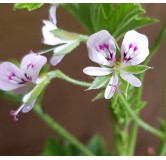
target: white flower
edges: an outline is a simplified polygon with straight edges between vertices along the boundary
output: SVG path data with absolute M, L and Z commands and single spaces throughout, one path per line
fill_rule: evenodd
M 17 94 L 22 93 L 28 92 L 30 90 L 37 84 L 37 79 L 40 71 L 43 66 L 47 61 L 46 57 L 39 55 L 36 54 L 32 52 L 31 53 L 26 55 L 22 60 L 19 68 L 14 64 L 10 62 L 2 62 L 0 65 L 0 89 L 6 91 L 11 91 Z M 17 120 L 17 116 L 20 111 L 22 110 L 22 112 L 28 112 L 33 106 L 36 100 L 37 99 L 34 99 L 30 102 L 22 104 L 20 108 L 16 111 L 11 111 L 11 115 L 14 116 L 14 119 Z
M 56 36 L 55 35 L 52 31 L 53 31 L 59 28 L 57 26 L 56 14 L 57 4 L 55 4 L 51 6 L 49 10 L 49 20 L 43 20 L 43 24 L 44 24 L 42 28 L 43 39 L 43 43 L 48 45 L 55 46 L 54 51 L 53 49 L 54 54 L 51 59 L 50 62 L 53 66 L 57 65 L 62 60 L 65 55 L 65 53 L 63 55 L 63 51 L 65 52 L 65 48 L 67 51 L 67 48 L 69 53 L 71 49 L 74 48 L 79 45 L 80 41 L 79 43 L 78 39 L 67 39 Z M 58 55 L 56 53 L 60 52 L 61 50 L 62 52 L 62 54 Z M 58 46 L 55 45 L 60 45 Z
M 118 92 L 118 85 L 120 85 L 118 81 L 119 74 L 121 78 L 126 81 L 131 85 L 135 87 L 140 87 L 141 85 L 141 81 L 130 72 L 125 71 L 124 68 L 130 66 L 134 66 L 139 64 L 143 62 L 149 54 L 148 44 L 148 40 L 146 36 L 135 31 L 129 31 L 125 34 L 121 47 L 121 58 L 119 63 L 116 59 L 116 48 L 113 37 L 110 35 L 108 31 L 104 30 L 102 30 L 90 36 L 87 42 L 88 53 L 89 57 L 92 61 L 97 63 L 101 65 L 101 67 L 88 67 L 84 68 L 83 72 L 88 75 L 93 76 L 104 76 L 112 74 L 112 75 L 106 88 L 105 93 L 104 95 L 106 99 L 110 99 L 117 90 Z

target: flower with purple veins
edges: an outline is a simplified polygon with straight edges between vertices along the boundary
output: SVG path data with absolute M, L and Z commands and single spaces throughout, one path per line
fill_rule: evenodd
M 25 93 L 32 89 L 37 83 L 37 81 L 39 74 L 40 71 L 43 66 L 47 61 L 46 57 L 39 55 L 35 53 L 32 52 L 23 57 L 23 58 L 20 65 L 20 68 L 19 68 L 14 64 L 10 62 L 2 62 L 0 65 L 0 89 L 4 91 L 11 91 L 17 94 L 24 93 Z M 17 111 L 11 111 L 11 115 L 13 116 L 15 120 L 17 120 L 17 116 L 20 111 L 24 112 L 24 113 L 29 111 L 33 106 L 35 103 L 36 99 L 31 100 L 33 101 L 27 103 L 23 103 Z
M 88 67 L 84 68 L 83 72 L 88 75 L 93 76 L 105 76 L 110 75 L 109 83 L 108 84 L 105 90 L 105 94 L 104 95 L 106 99 L 110 99 L 116 91 L 119 92 L 119 88 L 118 87 L 119 85 L 123 85 L 119 80 L 119 75 L 123 80 L 128 82 L 131 85 L 135 87 L 140 87 L 141 85 L 141 81 L 136 77 L 132 74 L 139 74 L 137 73 L 128 72 L 128 71 L 124 69 L 127 67 L 134 66 L 142 66 L 137 64 L 139 64 L 143 62 L 149 54 L 148 44 L 148 40 L 146 36 L 135 31 L 129 31 L 126 33 L 122 42 L 121 49 L 121 58 L 118 63 L 116 59 L 116 45 L 115 45 L 113 37 L 110 35 L 108 31 L 104 30 L 102 30 L 90 36 L 87 42 L 88 54 L 89 57 L 92 61 L 97 63 L 101 65 L 101 67 Z

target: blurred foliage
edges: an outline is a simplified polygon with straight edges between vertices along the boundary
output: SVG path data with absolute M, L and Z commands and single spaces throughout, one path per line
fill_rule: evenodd
M 44 156 L 80 156 L 84 154 L 82 152 L 75 147 L 68 142 L 69 141 L 63 140 L 52 138 L 48 138 L 45 144 L 43 153 L 41 154 Z M 105 151 L 105 145 L 104 141 L 100 135 L 96 134 L 90 139 L 87 145 L 87 147 L 94 155 L 99 156 L 108 156 L 112 154 L 110 153 Z

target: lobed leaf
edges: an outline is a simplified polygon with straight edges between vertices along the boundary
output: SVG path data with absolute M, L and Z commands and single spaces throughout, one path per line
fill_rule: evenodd
M 64 4 L 63 7 L 73 15 L 90 34 L 91 34 L 100 30 L 105 29 L 109 31 L 114 37 L 118 41 L 127 31 L 136 29 L 145 26 L 149 24 L 155 23 L 158 21 L 155 19 L 141 16 L 141 14 L 145 13 L 145 11 L 140 4 L 135 4 L 131 3 L 127 4 L 107 4 L 109 3 L 101 4 L 102 3 L 94 4 L 82 4 L 78 3 L 80 4 Z

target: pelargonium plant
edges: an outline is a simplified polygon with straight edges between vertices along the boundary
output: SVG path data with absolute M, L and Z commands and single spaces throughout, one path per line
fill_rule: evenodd
M 142 86 L 145 71 L 153 72 L 153 66 L 149 66 L 148 63 L 158 48 L 163 39 L 166 34 L 166 25 L 164 25 L 154 44 L 151 44 L 152 48 L 149 47 L 148 37 L 136 30 L 140 28 L 158 21 L 152 18 L 142 16 L 144 9 L 138 4 L 97 4 L 50 4 L 48 20 L 42 20 L 41 32 L 43 45 L 46 45 L 49 49 L 36 52 L 30 52 L 24 56 L 19 66 L 10 62 L 0 62 L 0 84 L 1 94 L 3 98 L 7 97 L 9 93 L 13 100 L 23 104 L 16 110 L 11 110 L 10 113 L 14 120 L 21 121 L 21 118 L 18 118 L 20 112 L 26 113 L 32 110 L 56 133 L 70 145 L 66 146 L 60 139 L 54 139 L 48 140 L 56 144 L 53 151 L 48 142 L 42 155 L 85 155 L 89 156 L 98 155 L 135 155 L 135 149 L 138 129 L 138 125 L 150 133 L 156 136 L 160 139 L 160 145 L 158 150 L 156 150 L 156 155 L 166 155 L 166 122 L 160 118 L 161 127 L 158 130 L 142 120 L 139 116 L 141 109 L 147 105 L 141 100 Z M 98 89 L 98 94 L 93 99 L 93 101 L 100 99 L 108 101 L 112 124 L 113 128 L 114 142 L 113 148 L 106 150 L 103 145 L 101 136 L 94 136 L 87 145 L 82 143 L 75 137 L 66 130 L 46 113 L 43 110 L 41 101 L 43 97 L 44 89 L 51 83 L 53 78 L 59 78 L 75 85 L 83 87 L 87 90 Z M 58 64 L 63 62 L 63 58 L 70 53 L 81 44 L 79 43 L 86 43 L 87 53 L 82 53 L 87 55 L 91 61 L 95 62 L 99 66 L 91 66 L 82 68 L 83 72 L 79 73 L 88 75 L 92 78 L 90 82 L 86 82 L 74 79 L 65 74 L 58 69 Z M 57 20 L 56 13 L 59 7 L 62 7 L 78 20 L 87 32 L 87 35 L 67 31 L 57 27 Z M 18 3 L 13 6 L 17 9 L 27 8 L 30 11 L 40 7 L 44 4 L 36 4 Z M 49 64 L 46 57 L 50 51 L 53 53 Z M 70 150 L 70 154 L 66 154 L 65 149 Z M 122 40 L 121 47 L 119 47 L 119 40 Z M 58 148 L 61 148 L 61 152 L 57 152 Z M 53 66 L 51 70 L 47 66 Z M 52 98 L 48 96 L 47 98 Z

